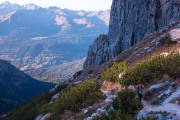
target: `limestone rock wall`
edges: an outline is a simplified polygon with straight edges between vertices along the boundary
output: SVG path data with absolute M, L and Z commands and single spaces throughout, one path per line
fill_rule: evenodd
M 173 23 L 179 20 L 180 20 L 180 0 L 113 0 L 112 7 L 111 5 L 111 10 L 109 26 L 109 31 L 107 35 L 100 35 L 89 48 L 88 54 L 86 60 L 84 64 L 84 69 L 95 67 L 97 67 L 102 64 L 102 63 L 114 58 L 116 56 L 127 49 L 140 41 L 145 37 L 152 34 L 153 33 L 160 30 Z

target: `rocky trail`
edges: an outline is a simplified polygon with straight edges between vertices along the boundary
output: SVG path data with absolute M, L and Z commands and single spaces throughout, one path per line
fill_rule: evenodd
M 168 119 L 175 120 L 180 120 L 180 106 L 176 104 L 169 103 L 163 106 L 163 105 L 158 106 L 156 105 L 152 105 L 146 101 L 142 101 L 143 105 L 143 109 L 139 111 L 137 118 L 139 120 L 141 120 L 142 117 L 146 117 L 148 116 L 158 118 L 158 120 L 170 120 Z
M 140 110 L 137 116 L 137 119 L 140 120 L 141 120 L 143 116 L 143 118 L 150 117 L 157 118 L 159 120 L 180 120 L 180 107 L 179 103 L 180 93 L 180 87 L 178 87 L 174 90 L 172 90 L 172 86 L 171 86 L 163 92 L 162 91 L 158 92 L 160 93 L 160 95 L 156 97 L 160 100 L 162 99 L 162 96 L 166 96 L 166 99 L 162 100 L 160 104 L 153 104 L 148 101 L 144 100 L 142 101 L 143 107 L 144 108 Z M 162 83 L 151 86 L 149 90 L 158 89 L 155 87 L 163 87 L 165 86 L 161 86 L 166 82 Z M 169 82 L 167 82 L 170 84 L 173 84 Z M 174 102 L 171 101 L 175 100 L 174 101 Z
M 143 107 L 139 112 L 137 116 L 137 120 L 141 120 L 143 118 L 148 118 L 146 117 L 155 118 L 159 120 L 180 120 L 180 107 L 179 103 L 180 95 L 180 90 L 179 83 L 175 83 L 179 80 L 176 80 L 176 82 L 173 80 L 169 80 L 164 82 L 163 82 L 149 86 L 146 92 L 150 92 L 154 91 L 154 98 L 153 95 L 151 99 L 158 101 L 158 103 L 152 103 L 152 100 L 148 99 L 146 100 L 142 100 Z M 106 90 L 101 90 L 105 95 L 106 97 L 104 101 L 98 106 L 97 106 L 95 111 L 88 117 L 84 120 L 91 120 L 96 117 L 101 115 L 104 114 L 108 115 L 108 111 L 110 110 L 112 111 L 114 110 L 111 104 L 113 100 L 117 95 L 117 91 L 112 87 L 111 89 L 106 88 Z M 83 110 L 84 114 L 86 114 L 89 110 L 89 108 L 87 108 Z M 110 106 L 110 108 L 108 110 L 106 109 L 109 104 Z M 129 87 L 129 89 L 136 90 L 134 89 L 133 89 Z M 120 90 L 119 88 L 119 90 L 118 93 Z
M 117 97 L 115 96 L 117 95 L 113 95 L 113 93 L 106 91 L 101 91 L 106 95 L 106 99 L 99 105 L 102 107 L 98 108 L 97 109 L 97 110 L 87 118 L 84 120 L 93 120 L 93 118 L 97 117 L 103 114 L 104 114 L 108 115 L 108 111 L 111 110 L 115 110 L 114 109 L 111 105 L 109 109 L 110 110 L 105 109 L 108 107 L 109 104 L 110 106 L 113 101 L 113 98 Z M 88 109 L 85 109 L 84 112 L 88 111 Z
M 107 82 L 105 81 L 102 86 L 101 88 L 101 92 L 105 95 L 105 97 L 104 101 L 100 103 L 100 104 L 93 108 L 96 110 L 88 117 L 84 119 L 87 120 L 92 120 L 97 117 L 102 115 L 103 114 L 108 115 L 109 110 L 110 111 L 114 111 L 114 107 L 113 109 L 112 104 L 114 98 L 117 97 L 117 93 L 122 89 L 120 84 L 112 84 L 111 82 Z M 92 106 L 89 107 L 84 109 L 83 110 L 83 114 L 86 114 L 91 108 L 92 110 Z M 106 108 L 109 106 L 109 109 Z
M 152 103 L 152 100 L 148 99 L 146 100 L 142 100 L 143 107 L 139 112 L 137 115 L 137 120 L 142 120 L 142 118 L 148 118 L 146 117 L 155 118 L 159 120 L 180 120 L 180 106 L 179 102 L 180 96 L 180 88 L 178 84 L 173 80 L 169 80 L 164 82 L 163 82 L 149 86 L 147 89 L 146 93 L 154 91 L 154 98 L 153 95 L 151 99 L 158 101 L 158 103 Z M 122 89 L 120 86 L 118 90 L 116 90 L 113 86 L 110 90 L 108 87 L 108 84 L 104 90 L 101 89 L 101 90 L 104 94 L 106 97 L 104 101 L 94 108 L 95 109 L 93 113 L 88 117 L 84 120 L 93 120 L 93 118 L 100 116 L 103 114 L 108 115 L 108 112 L 114 110 L 112 106 L 111 106 L 113 99 L 117 96 L 117 92 L 118 92 Z M 92 107 L 92 106 L 85 109 L 83 109 L 83 114 L 86 114 Z M 132 86 L 127 89 L 135 90 L 135 88 L 131 88 Z M 110 105 L 109 109 L 106 109 L 108 105 L 109 107 Z

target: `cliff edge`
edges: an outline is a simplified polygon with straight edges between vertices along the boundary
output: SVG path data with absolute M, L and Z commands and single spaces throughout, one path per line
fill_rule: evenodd
M 172 24 L 179 20 L 180 20 L 180 1 L 178 0 L 113 0 L 112 7 L 111 5 L 111 10 L 109 26 L 109 30 L 107 35 L 100 35 L 89 48 L 88 54 L 86 60 L 84 64 L 84 69 L 92 68 L 100 66 L 101 64 L 114 58 L 119 54 L 140 41 L 145 37 L 146 37 L 160 30 L 161 30 L 167 26 Z

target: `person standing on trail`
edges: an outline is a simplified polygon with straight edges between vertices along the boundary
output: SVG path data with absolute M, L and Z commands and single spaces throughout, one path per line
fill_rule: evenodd
M 144 86 L 142 84 L 138 84 L 140 85 L 137 85 L 137 92 L 139 101 L 141 102 L 143 96 L 144 90 Z

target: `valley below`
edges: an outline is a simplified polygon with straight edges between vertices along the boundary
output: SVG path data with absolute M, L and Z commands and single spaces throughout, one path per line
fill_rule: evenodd
M 8 2 L 0 4 L 0 44 L 0 59 L 8 60 L 10 62 L 21 70 L 27 73 L 33 77 L 40 80 L 45 81 L 57 83 L 61 82 L 72 77 L 74 73 L 79 71 L 83 69 L 84 58 L 86 57 L 87 51 L 89 46 L 98 35 L 107 33 L 109 21 L 110 10 L 102 11 L 82 11 L 84 10 L 75 11 L 67 9 L 63 9 L 56 7 L 43 8 L 38 6 L 34 4 L 24 5 L 13 4 Z M 53 71 L 57 74 L 53 74 L 54 78 L 53 80 L 51 75 Z M 68 69 L 68 66 L 72 66 L 72 69 Z M 54 71 L 55 69 L 59 71 Z

